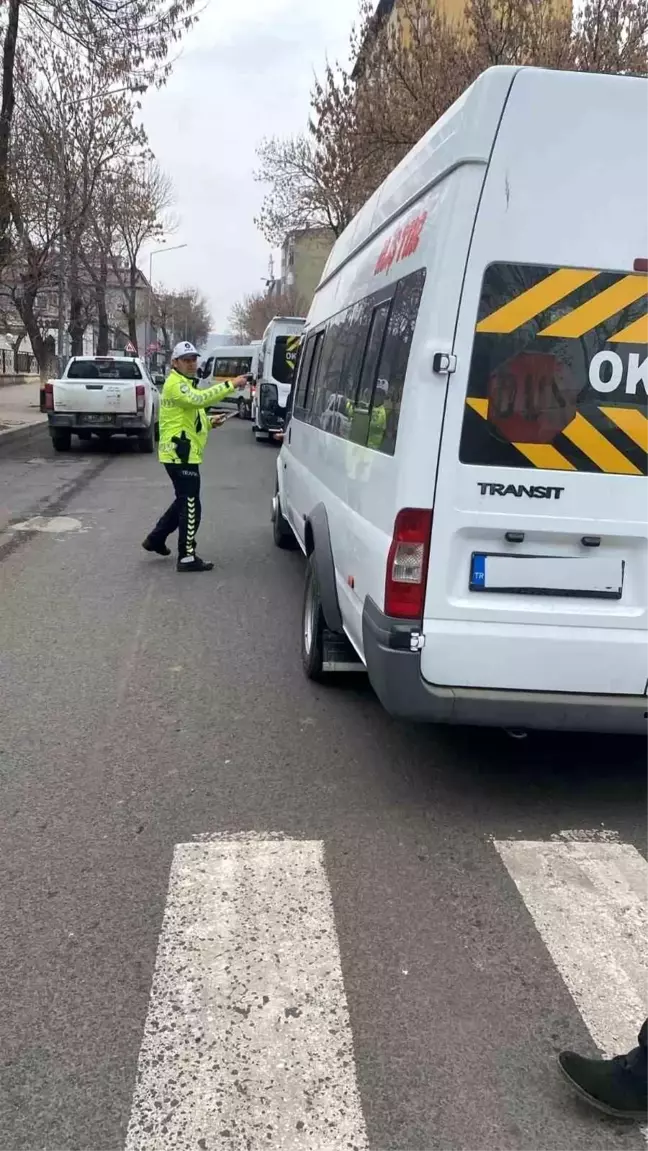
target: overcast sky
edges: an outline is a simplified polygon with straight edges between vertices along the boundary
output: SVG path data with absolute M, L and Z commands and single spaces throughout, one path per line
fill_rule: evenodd
M 187 249 L 154 256 L 153 279 L 171 288 L 197 285 L 209 298 L 215 331 L 225 331 L 231 305 L 245 293 L 260 290 L 268 268 L 269 248 L 253 222 L 263 195 L 262 186 L 254 182 L 255 146 L 263 136 L 292 134 L 305 128 L 309 111 L 309 96 L 314 70 L 320 74 L 326 57 L 347 59 L 349 34 L 358 10 L 356 0 L 221 0 L 211 0 L 198 23 L 185 40 L 167 87 L 145 96 L 143 118 L 156 158 L 173 179 L 180 225 L 168 245 L 187 243 Z M 148 275 L 148 255 L 141 264 Z

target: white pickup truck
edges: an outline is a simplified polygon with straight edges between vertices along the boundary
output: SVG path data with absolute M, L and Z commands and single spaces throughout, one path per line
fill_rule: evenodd
M 137 437 L 141 452 L 153 453 L 159 434 L 160 396 L 144 362 L 136 357 L 71 357 L 61 379 L 48 380 L 41 395 L 41 408 L 47 414 L 50 433 L 55 451 L 70 450 L 72 436 L 76 435 L 82 440 L 89 440 L 93 434 L 105 442 L 114 435 Z

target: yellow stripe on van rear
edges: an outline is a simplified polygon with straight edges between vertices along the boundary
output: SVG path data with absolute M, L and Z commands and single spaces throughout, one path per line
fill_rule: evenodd
M 624 343 L 641 343 L 648 344 L 648 313 L 641 316 L 627 327 L 609 338 L 609 342 Z
M 644 451 L 648 453 L 648 420 L 638 409 L 619 407 L 605 407 L 600 408 L 601 412 L 620 429 L 638 446 Z
M 547 444 L 525 443 L 515 442 L 513 446 L 530 460 L 535 467 L 543 469 L 566 471 L 576 471 L 576 467 L 560 452 L 553 445 Z
M 648 293 L 648 276 L 627 275 L 594 297 L 538 333 L 539 337 L 579 338 L 616 314 Z
M 603 471 L 611 474 L 642 475 L 642 471 L 628 459 L 587 420 L 582 415 L 577 414 L 568 426 L 561 433 Z
M 522 293 L 477 324 L 476 331 L 480 333 L 491 333 L 506 334 L 515 330 L 573 292 L 598 276 L 599 271 L 562 268 L 549 275 L 533 287 Z

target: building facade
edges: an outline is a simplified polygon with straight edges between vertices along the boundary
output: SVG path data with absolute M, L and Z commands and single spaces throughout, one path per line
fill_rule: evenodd
M 281 250 L 281 276 L 280 283 L 282 293 L 294 292 L 297 298 L 303 301 L 305 306 L 309 307 L 321 277 L 325 265 L 335 240 L 333 233 L 327 228 L 311 228 L 292 232 L 287 235 Z

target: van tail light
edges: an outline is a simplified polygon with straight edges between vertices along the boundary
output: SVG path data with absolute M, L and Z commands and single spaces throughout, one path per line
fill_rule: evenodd
M 136 407 L 138 412 L 143 412 L 145 408 L 145 387 L 142 383 L 136 386 Z
M 388 557 L 385 590 L 385 612 L 388 616 L 406 619 L 421 619 L 423 615 L 433 511 L 429 509 L 406 508 L 399 511 L 395 521 L 393 537 Z
M 45 382 L 44 391 L 44 411 L 54 411 L 54 387 L 52 381 Z

